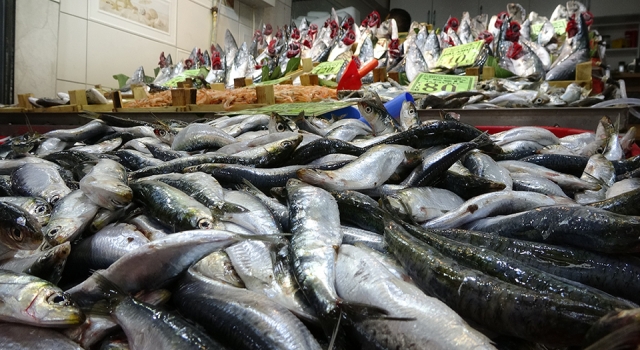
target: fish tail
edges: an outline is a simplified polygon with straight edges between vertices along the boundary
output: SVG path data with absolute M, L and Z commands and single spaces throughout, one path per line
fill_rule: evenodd
M 119 286 L 110 280 L 100 271 L 96 271 L 91 277 L 95 282 L 99 291 L 103 294 L 104 298 L 109 302 L 107 307 L 109 311 L 119 303 L 123 300 L 129 297 L 127 293 Z
M 471 142 L 476 144 L 476 147 L 480 148 L 481 147 L 492 145 L 494 144 L 494 142 L 490 137 L 489 133 L 488 132 L 484 132 L 471 141 Z

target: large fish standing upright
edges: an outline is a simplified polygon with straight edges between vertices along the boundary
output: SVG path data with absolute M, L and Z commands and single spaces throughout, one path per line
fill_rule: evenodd
M 344 33 L 340 39 L 330 52 L 327 61 L 334 61 L 340 58 L 346 53 L 349 58 L 351 55 L 351 51 L 352 45 L 356 42 L 357 38 L 356 31 L 360 31 L 355 24 L 352 24 L 348 30 L 344 32 Z
M 589 60 L 589 47 L 588 28 L 584 14 L 580 14 L 577 20 L 571 19 L 570 20 L 567 25 L 567 36 L 572 39 L 571 45 L 572 49 L 571 53 L 563 57 L 558 57 L 557 61 L 553 64 L 551 69 L 546 73 L 546 80 L 571 80 L 575 79 L 576 65 Z

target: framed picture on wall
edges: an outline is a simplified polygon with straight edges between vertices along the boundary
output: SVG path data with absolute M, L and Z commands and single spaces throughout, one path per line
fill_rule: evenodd
M 89 0 L 89 19 L 106 25 L 155 40 L 173 45 L 176 45 L 177 0 Z

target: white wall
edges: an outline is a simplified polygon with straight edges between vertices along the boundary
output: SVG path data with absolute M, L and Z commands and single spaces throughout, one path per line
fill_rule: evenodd
M 40 97 L 54 97 L 56 92 L 90 87 L 99 84 L 106 87 L 117 87 L 117 81 L 111 76 L 121 73 L 130 76 L 140 65 L 144 66 L 146 75 L 153 76 L 153 69 L 157 66 L 160 53 L 171 54 L 174 61 L 187 58 L 193 48 L 210 49 L 212 17 L 210 10 L 214 0 L 177 0 L 175 42 L 168 43 L 153 39 L 98 22 L 90 18 L 88 2 L 95 0 L 18 0 L 16 11 L 16 49 L 15 88 L 16 94 L 31 92 Z M 276 0 L 276 7 L 254 9 L 236 0 L 233 8 L 219 4 L 217 39 L 222 45 L 225 30 L 229 28 L 239 44 L 251 39 L 253 31 L 259 24 L 261 19 L 278 27 L 290 22 L 291 0 Z

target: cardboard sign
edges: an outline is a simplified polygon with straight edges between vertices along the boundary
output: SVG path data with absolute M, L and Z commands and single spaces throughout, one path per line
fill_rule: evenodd
M 484 41 L 476 41 L 462 45 L 445 48 L 437 61 L 437 66 L 449 68 L 470 66 L 474 64 L 484 44 Z
M 442 91 L 457 92 L 475 89 L 478 77 L 476 76 L 467 76 L 447 75 L 423 73 L 420 73 L 414 80 L 409 87 L 409 91 L 412 93 L 423 94 L 428 94 Z

